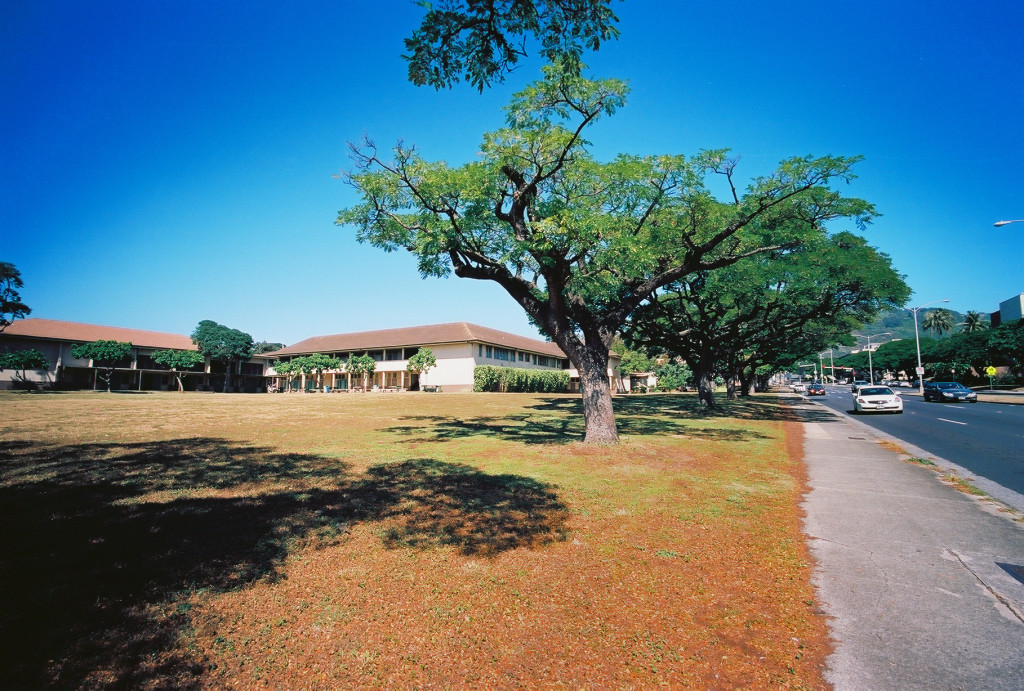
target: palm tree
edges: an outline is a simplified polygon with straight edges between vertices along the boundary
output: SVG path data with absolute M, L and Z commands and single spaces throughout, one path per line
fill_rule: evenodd
M 961 333 L 971 333 L 989 328 L 987 316 L 980 312 L 976 311 L 968 311 L 965 316 L 965 321 L 961 323 Z
M 925 313 L 922 323 L 922 327 L 926 330 L 931 330 L 936 337 L 940 336 L 945 332 L 950 331 L 953 327 L 954 322 L 952 313 L 948 310 L 942 309 L 938 309 Z

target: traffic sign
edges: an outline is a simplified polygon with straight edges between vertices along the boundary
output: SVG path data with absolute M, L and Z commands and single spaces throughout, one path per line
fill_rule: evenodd
M 995 376 L 997 372 L 996 368 L 995 367 L 990 365 L 986 369 L 986 374 L 990 377 Z
M 916 369 L 916 373 L 919 377 L 924 375 L 924 367 L 917 367 Z

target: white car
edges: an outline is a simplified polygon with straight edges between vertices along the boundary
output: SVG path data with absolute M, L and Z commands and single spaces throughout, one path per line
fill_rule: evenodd
M 793 392 L 798 393 L 806 393 L 807 389 L 806 385 L 801 382 L 797 382 L 790 385 Z
M 884 412 L 903 413 L 903 402 L 900 396 L 887 386 L 876 386 L 866 385 L 858 388 L 854 396 L 854 411 L 858 413 L 869 412 Z

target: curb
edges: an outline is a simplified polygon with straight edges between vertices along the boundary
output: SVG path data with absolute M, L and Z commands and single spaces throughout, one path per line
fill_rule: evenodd
M 881 431 L 854 418 L 847 413 L 840 413 L 803 396 L 805 403 L 814 403 L 816 409 L 825 411 L 844 420 L 849 424 L 879 441 L 884 441 L 896 446 L 906 455 L 931 461 L 935 464 L 938 470 L 937 476 L 941 478 L 942 474 L 951 474 L 968 481 L 987 495 L 982 497 L 977 497 L 980 503 L 992 502 L 1004 507 L 1003 514 L 1008 514 L 1014 521 L 1024 521 L 1024 496 L 965 468 L 892 435 Z

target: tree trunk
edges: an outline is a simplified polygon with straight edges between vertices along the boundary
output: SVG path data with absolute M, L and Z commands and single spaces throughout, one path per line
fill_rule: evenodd
M 608 361 L 608 352 L 600 343 L 595 347 L 584 346 L 583 361 L 578 364 L 585 422 L 585 436 L 584 441 L 588 443 L 615 444 L 619 439 L 615 420 L 607 371 Z
M 756 373 L 752 370 L 741 370 L 739 374 L 740 388 L 739 392 L 741 396 L 747 397 L 751 395 L 756 377 Z
M 179 388 L 179 392 L 184 392 L 183 382 L 184 372 L 174 372 Z
M 694 370 L 694 377 L 698 385 L 699 402 L 708 409 L 715 409 L 716 405 L 713 393 L 714 389 L 713 374 L 711 371 L 702 368 Z
M 737 400 L 738 397 L 737 392 L 737 379 L 736 375 L 729 375 L 726 379 L 727 400 Z
M 225 378 L 222 392 L 225 393 L 229 392 L 230 388 L 231 378 L 231 371 L 233 363 L 233 360 L 228 360 L 226 364 L 225 373 Z

